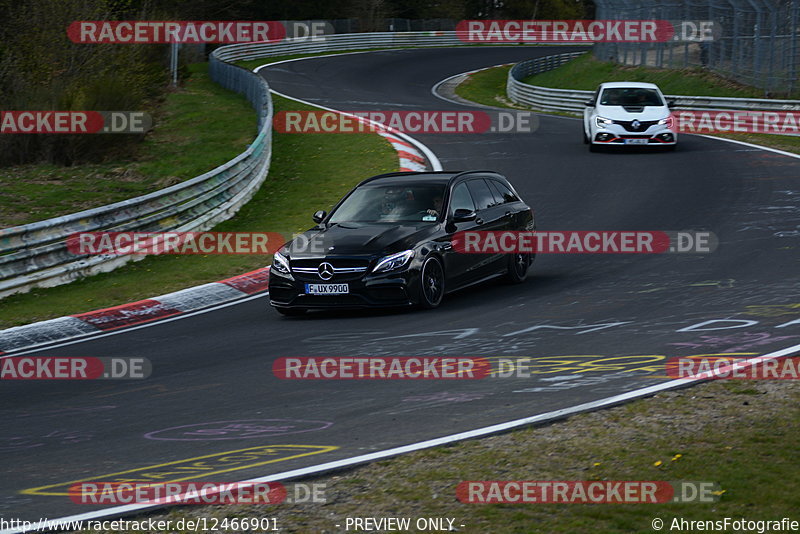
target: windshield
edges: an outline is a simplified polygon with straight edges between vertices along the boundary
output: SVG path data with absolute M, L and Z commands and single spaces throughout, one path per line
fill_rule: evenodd
M 655 89 L 641 88 L 608 88 L 603 91 L 600 103 L 601 105 L 638 106 L 664 106 L 663 102 L 659 94 Z
M 336 209 L 329 220 L 331 224 L 350 222 L 368 223 L 425 222 L 435 222 L 441 212 L 443 195 L 445 190 L 444 184 L 388 184 L 384 185 L 367 185 L 357 189 Z

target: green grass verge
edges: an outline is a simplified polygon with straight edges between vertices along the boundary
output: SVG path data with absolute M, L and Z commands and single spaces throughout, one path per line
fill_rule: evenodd
M 528 77 L 523 81 L 528 84 L 554 88 L 585 90 L 595 90 L 600 83 L 616 81 L 648 82 L 657 84 L 664 94 L 764 98 L 764 92 L 758 89 L 737 83 L 699 68 L 669 69 L 624 66 L 614 63 L 597 60 L 591 53 L 586 53 L 553 70 Z
M 506 95 L 506 80 L 510 66 L 502 66 L 484 70 L 471 75 L 455 89 L 457 95 L 480 104 L 519 109 L 529 109 L 511 102 Z M 580 87 L 572 84 L 576 74 L 571 65 L 576 62 L 586 61 L 587 55 L 578 58 L 554 70 L 526 79 L 526 83 L 551 87 L 581 89 L 594 89 L 603 81 L 614 81 L 600 77 Z M 800 154 L 800 137 L 763 134 L 717 134 L 717 136 L 756 144 Z M 671 91 L 654 78 L 632 79 L 628 81 L 651 81 L 658 84 L 666 94 L 693 94 L 698 95 L 711 93 L 684 91 Z M 751 94 L 745 95 L 738 93 L 716 94 L 713 96 L 744 96 L 757 97 L 757 90 L 752 89 Z M 686 82 L 685 88 L 691 83 L 694 90 L 701 90 L 705 82 Z M 666 69 L 624 68 L 630 70 L 659 72 Z M 574 114 L 555 112 L 540 112 L 549 114 L 574 117 Z M 548 76 L 549 85 L 541 82 L 539 77 Z M 685 71 L 671 71 L 670 76 L 677 76 Z M 617 81 L 625 80 L 624 76 L 617 79 Z M 661 73 L 665 78 L 668 74 Z M 596 63 L 602 63 L 592 59 Z M 703 78 L 707 81 L 711 78 Z
M 482 70 L 469 76 L 455 88 L 455 94 L 470 101 L 489 106 L 519 109 L 527 109 L 527 107 L 516 104 L 507 98 L 505 90 L 508 73 L 513 65 L 506 65 Z M 502 91 L 497 90 L 502 87 Z
M 15 226 L 87 209 L 144 194 L 199 175 L 228 161 L 243 151 L 256 135 L 254 111 L 251 105 L 237 94 L 227 91 L 211 81 L 207 73 L 207 64 L 190 65 L 190 76 L 182 89 L 168 94 L 156 113 L 155 127 L 136 148 L 133 158 L 70 167 L 36 164 L 0 168 L 0 227 Z
M 691 520 L 720 520 L 726 517 L 762 520 L 798 519 L 796 481 L 800 473 L 798 434 L 800 427 L 800 383 L 780 380 L 742 383 L 717 381 L 637 401 L 612 409 L 580 415 L 548 426 L 520 430 L 503 435 L 425 450 L 313 480 L 325 486 L 326 504 L 279 504 L 265 510 L 263 506 L 185 507 L 135 519 L 226 518 L 276 517 L 282 532 L 338 532 L 346 517 L 411 517 L 412 523 L 419 517 L 452 517 L 460 532 L 555 533 L 601 532 L 607 534 L 654 531 L 650 525 L 656 516 L 665 522 L 664 532 L 680 531 L 669 527 L 676 518 Z M 459 482 L 473 480 L 605 480 L 714 482 L 722 489 L 717 503 L 624 504 L 464 504 L 456 499 L 455 488 Z
M 318 209 L 329 209 L 340 197 L 361 180 L 373 174 L 397 170 L 398 163 L 396 153 L 384 139 L 374 134 L 306 135 L 274 133 L 272 165 L 266 181 L 250 202 L 243 207 L 234 218 L 215 227 L 214 231 L 263 231 L 289 234 L 302 231 L 313 225 L 311 214 Z M 112 272 L 97 275 L 58 287 L 33 290 L 29 293 L 11 296 L 0 301 L 0 328 L 117 305 L 224 278 L 265 266 L 271 257 L 246 255 L 189 255 L 185 256 L 154 256 L 125 266 Z M 275 111 L 313 108 L 274 96 Z M 199 109 L 214 108 L 216 99 L 204 97 L 194 105 Z M 254 131 L 255 113 L 249 108 L 249 121 L 243 128 L 249 133 Z M 237 155 L 248 143 L 240 139 Z M 228 129 L 221 119 L 218 128 Z

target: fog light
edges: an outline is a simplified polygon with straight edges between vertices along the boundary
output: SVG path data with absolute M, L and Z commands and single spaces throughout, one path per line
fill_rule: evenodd
M 674 141 L 674 137 L 672 133 L 662 133 L 657 136 L 659 139 L 665 142 L 672 142 Z
M 598 133 L 596 136 L 596 141 L 605 142 L 613 138 L 613 135 L 609 133 Z

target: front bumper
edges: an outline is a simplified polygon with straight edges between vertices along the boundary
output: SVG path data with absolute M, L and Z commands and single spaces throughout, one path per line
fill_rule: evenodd
M 610 125 L 603 128 L 596 129 L 592 139 L 592 143 L 600 145 L 652 146 L 676 145 L 677 141 L 677 132 L 662 125 L 652 126 L 641 132 L 631 132 L 618 125 Z M 644 140 L 647 142 L 631 142 L 627 140 Z
M 270 273 L 269 286 L 270 304 L 275 307 L 312 309 L 337 308 L 382 308 L 411 306 L 418 304 L 419 286 L 419 271 L 410 267 L 395 272 L 368 274 L 357 277 L 335 277 L 329 280 L 322 280 L 312 275 L 303 275 L 292 273 L 293 280 L 273 269 Z M 307 295 L 305 284 L 330 283 L 348 283 L 350 293 L 337 295 Z

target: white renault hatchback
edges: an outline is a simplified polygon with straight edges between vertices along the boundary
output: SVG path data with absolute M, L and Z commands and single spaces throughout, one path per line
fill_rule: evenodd
M 583 126 L 583 139 L 593 153 L 599 147 L 604 145 L 621 146 L 659 146 L 673 151 L 677 142 L 677 135 L 670 109 L 673 104 L 667 102 L 660 90 L 655 84 L 636 82 L 608 82 L 600 85 L 591 100 L 585 103 Z

